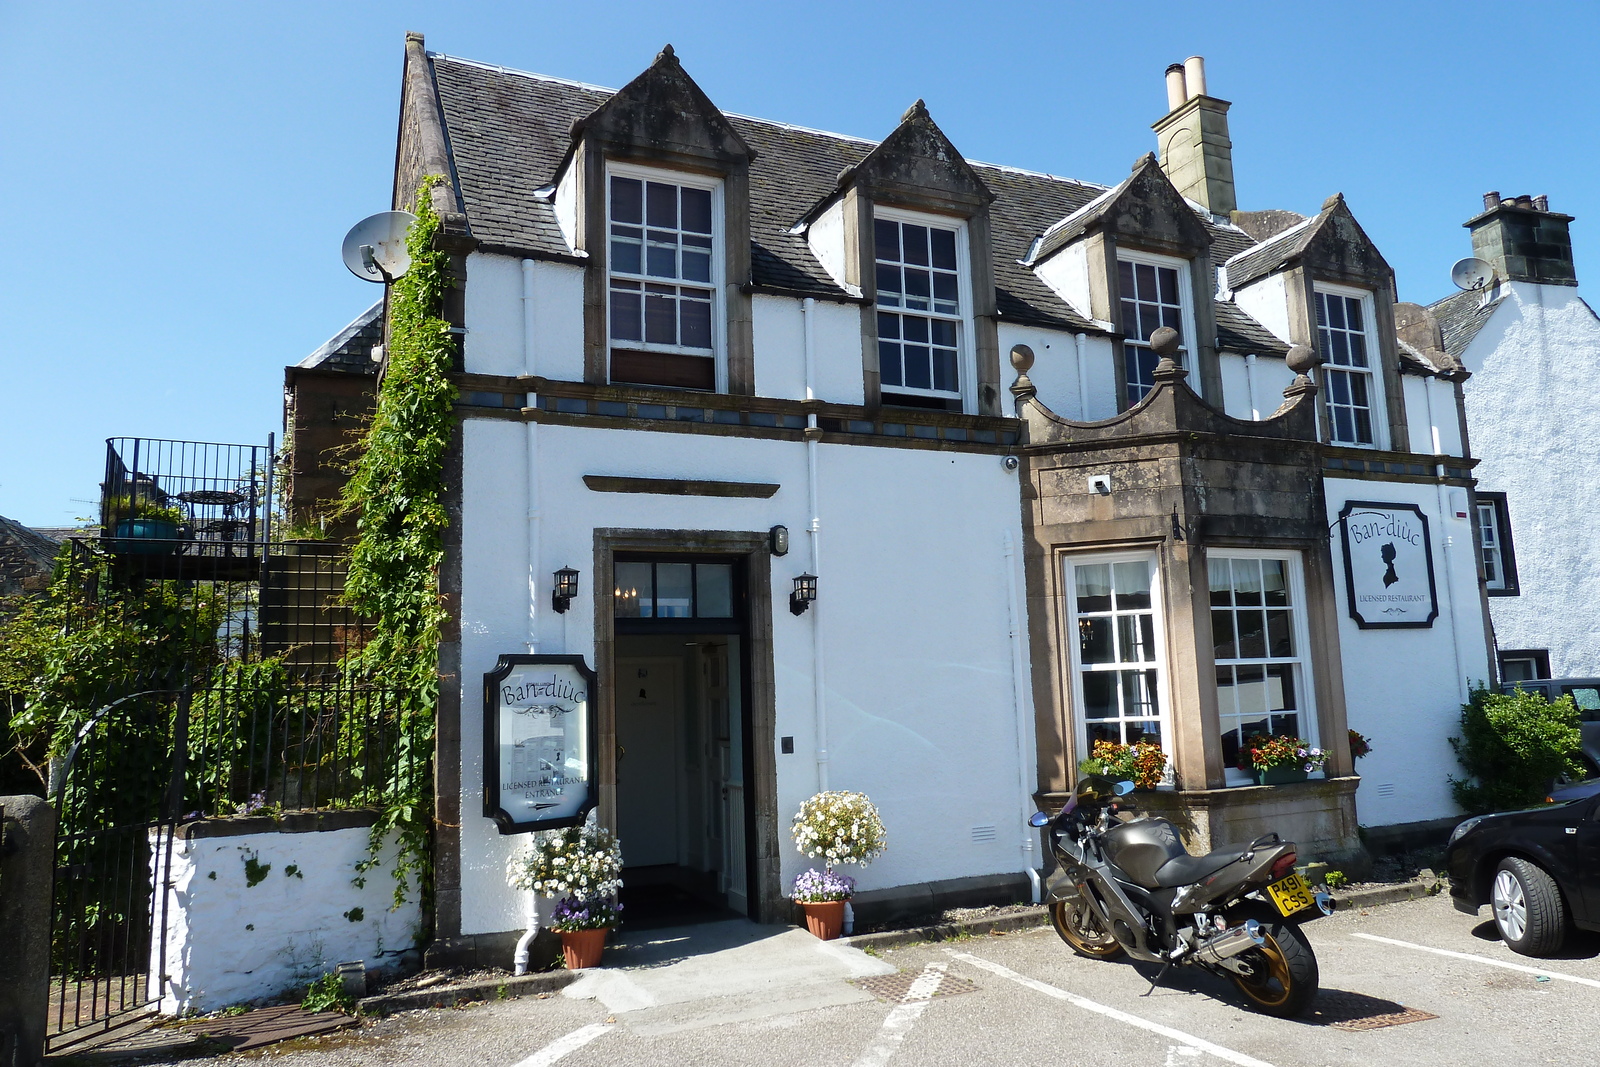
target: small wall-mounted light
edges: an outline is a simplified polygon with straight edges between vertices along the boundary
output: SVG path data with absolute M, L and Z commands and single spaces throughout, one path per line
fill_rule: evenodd
M 793 582 L 793 590 L 790 597 L 790 608 L 792 613 L 796 615 L 803 614 L 817 598 L 817 576 L 807 573 L 794 577 Z
M 769 547 L 772 555 L 781 557 L 788 553 L 790 541 L 788 527 L 781 525 L 775 525 L 769 531 Z
M 570 608 L 573 598 L 577 595 L 579 573 L 576 569 L 565 567 L 553 573 L 552 606 L 555 612 L 564 613 Z

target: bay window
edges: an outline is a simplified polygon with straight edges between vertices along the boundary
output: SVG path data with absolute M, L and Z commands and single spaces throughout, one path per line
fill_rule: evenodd
M 706 390 L 724 390 L 726 373 L 720 357 L 721 191 L 715 180 L 612 165 L 607 175 L 610 381 Z
M 1303 580 L 1298 556 L 1232 550 L 1207 554 L 1222 756 L 1228 785 L 1248 784 L 1250 774 L 1238 767 L 1240 749 L 1254 735 L 1298 737 L 1316 744 L 1316 720 L 1312 710 Z
M 1170 727 L 1167 715 L 1163 619 L 1153 553 L 1068 558 L 1064 565 L 1070 664 L 1079 752 L 1088 757 L 1096 740 L 1130 745 L 1143 740 L 1167 747 Z

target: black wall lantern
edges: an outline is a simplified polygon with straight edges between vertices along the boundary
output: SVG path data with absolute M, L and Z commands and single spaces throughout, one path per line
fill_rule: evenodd
M 769 544 L 772 555 L 781 557 L 788 553 L 790 541 L 788 527 L 781 525 L 775 525 L 769 531 Z
M 579 573 L 576 569 L 564 567 L 553 574 L 552 603 L 553 610 L 558 613 L 564 613 L 570 608 L 573 598 L 577 595 Z
M 790 597 L 790 608 L 792 613 L 796 615 L 803 614 L 817 598 L 817 577 L 807 573 L 794 577 L 793 582 L 793 590 Z

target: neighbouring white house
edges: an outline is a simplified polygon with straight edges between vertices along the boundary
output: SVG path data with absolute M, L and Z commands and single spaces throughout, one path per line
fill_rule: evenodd
M 1479 457 L 1475 506 L 1483 573 L 1502 680 L 1600 676 L 1600 635 L 1590 607 L 1600 600 L 1600 541 L 1589 526 L 1600 495 L 1600 414 L 1586 401 L 1583 384 L 1600 358 L 1600 318 L 1578 292 L 1569 228 L 1573 217 L 1550 210 L 1547 197 L 1508 196 L 1486 193 L 1482 212 L 1468 221 L 1473 256 L 1487 265 L 1493 276 L 1479 288 L 1464 291 L 1431 305 L 1448 351 L 1471 375 L 1464 388 L 1467 423 L 1474 454 Z
M 598 815 L 621 834 L 629 887 L 657 889 L 654 906 L 784 919 L 788 884 L 810 863 L 788 841 L 788 819 L 820 789 L 862 790 L 882 809 L 891 849 L 860 875 L 859 908 L 886 913 L 1018 898 L 1044 862 L 1024 817 L 1066 792 L 1095 740 L 1159 742 L 1169 764 L 1152 804 L 1183 816 L 1194 849 L 1277 828 L 1309 857 L 1355 858 L 1358 827 L 1449 818 L 1450 734 L 1469 682 L 1492 672 L 1457 361 L 1395 296 L 1393 272 L 1337 194 L 1312 215 L 1236 209 L 1226 102 L 1208 94 L 1199 57 L 1169 69 L 1155 153 L 1107 185 L 966 160 L 917 101 L 880 142 L 721 112 L 668 49 L 620 91 L 433 53 L 408 36 L 393 205 L 406 208 L 429 174 L 454 277 L 445 311 L 460 332 L 458 430 L 445 472 L 452 520 L 441 587 L 455 619 L 441 650 L 433 960 L 505 961 L 524 917 L 505 870 L 525 839 L 487 813 L 485 680 L 506 655 L 576 656 L 592 671 Z M 1326 769 L 1299 783 L 1258 786 L 1238 764 L 1241 744 L 1257 733 L 1293 734 L 1331 751 Z M 1373 739 L 1358 778 L 1345 734 L 1351 727 Z

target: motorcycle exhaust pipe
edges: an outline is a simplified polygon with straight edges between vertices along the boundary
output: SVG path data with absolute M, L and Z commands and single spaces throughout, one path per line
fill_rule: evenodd
M 1335 899 L 1325 891 L 1318 891 L 1313 894 L 1314 903 L 1323 916 L 1329 916 L 1334 913 L 1336 905 Z
M 1264 944 L 1265 939 L 1259 929 L 1260 924 L 1252 918 L 1240 926 L 1232 928 L 1205 941 L 1195 949 L 1195 956 L 1204 962 L 1221 965 L 1228 959 Z

